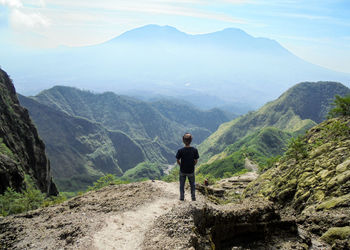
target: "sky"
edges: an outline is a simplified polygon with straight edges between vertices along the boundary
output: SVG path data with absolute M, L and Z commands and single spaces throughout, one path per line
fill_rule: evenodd
M 82 46 L 102 43 L 129 30 L 148 24 L 169 25 L 187 33 L 194 34 L 209 33 L 231 27 L 239 28 L 255 37 L 265 37 L 273 39 L 299 57 L 309 62 L 337 71 L 350 73 L 350 0 L 179 0 L 175 1 L 169 0 L 0 0 L 0 46 L 23 46 L 41 48 L 55 47 L 63 45 L 68 46 Z

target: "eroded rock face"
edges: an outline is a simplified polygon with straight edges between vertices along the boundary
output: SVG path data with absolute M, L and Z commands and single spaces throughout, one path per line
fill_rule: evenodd
M 32 123 L 28 114 L 27 110 L 20 106 L 17 98 L 15 89 L 7 73 L 0 69 L 0 194 L 4 192 L 8 186 L 17 191 L 21 191 L 25 189 L 24 176 L 29 175 L 38 189 L 47 194 L 52 195 L 57 195 L 58 191 L 52 180 L 49 162 L 45 154 L 45 145 L 39 137 L 36 129 Z
M 178 206 L 168 213 L 158 218 L 145 237 L 144 245 L 144 249 L 155 249 L 151 247 L 156 244 L 159 249 L 267 249 L 307 249 L 310 243 L 298 235 L 296 223 L 293 219 L 288 220 L 282 219 L 272 203 L 262 199 L 246 199 L 241 202 L 233 203 L 224 206 L 198 202 L 190 205 L 185 203 Z

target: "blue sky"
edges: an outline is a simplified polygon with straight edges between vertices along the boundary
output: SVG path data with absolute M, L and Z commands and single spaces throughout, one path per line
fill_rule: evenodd
M 276 40 L 296 55 L 310 62 L 335 70 L 350 73 L 350 0 L 221 0 L 179 0 L 175 1 L 167 0 L 0 0 L 0 38 L 3 44 L 7 42 L 15 46 L 55 47 L 60 45 L 79 46 L 101 43 L 131 29 L 148 24 L 171 25 L 184 32 L 194 34 L 211 32 L 230 27 L 241 28 L 252 36 L 261 37 L 267 37 Z

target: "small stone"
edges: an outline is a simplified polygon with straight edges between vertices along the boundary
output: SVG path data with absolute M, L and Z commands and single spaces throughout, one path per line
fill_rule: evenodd
M 347 160 L 337 166 L 336 169 L 337 173 L 341 173 L 349 169 L 350 169 L 350 159 Z

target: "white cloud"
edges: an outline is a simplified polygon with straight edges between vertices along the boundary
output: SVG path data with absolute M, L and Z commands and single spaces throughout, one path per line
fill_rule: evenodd
M 45 17 L 39 13 L 34 12 L 32 13 L 26 13 L 23 11 L 19 9 L 15 9 L 11 12 L 10 17 L 10 24 L 17 28 L 37 28 L 46 27 L 50 26 L 50 20 Z
M 0 4 L 9 7 L 10 10 L 9 19 L 11 26 L 17 29 L 30 28 L 39 28 L 46 27 L 50 26 L 50 22 L 48 18 L 44 16 L 36 10 L 29 8 L 23 4 L 21 0 L 0 0 Z M 45 0 L 27 0 L 26 4 L 30 4 L 35 6 L 42 7 L 45 5 Z
M 283 17 L 299 18 L 301 19 L 318 20 L 328 20 L 331 18 L 327 16 L 310 15 L 308 14 L 291 13 L 279 13 L 278 16 Z
M 49 3 L 53 3 L 65 9 L 74 9 L 78 8 L 87 9 L 92 9 L 98 11 L 118 11 L 150 14 L 182 16 L 191 17 L 210 19 L 234 23 L 245 23 L 245 20 L 233 17 L 225 14 L 208 11 L 201 10 L 197 8 L 187 6 L 186 3 L 193 4 L 206 4 L 209 2 L 206 0 L 202 1 L 198 0 L 180 0 L 176 1 L 164 0 L 146 0 L 122 1 L 118 0 L 114 1 L 109 0 L 93 1 L 83 1 L 85 2 L 77 1 L 57 0 L 53 0 Z M 235 0 L 238 2 L 247 1 L 245 0 Z
M 22 2 L 19 0 L 0 0 L 0 5 L 9 6 L 7 7 L 14 8 L 19 8 L 23 6 Z

